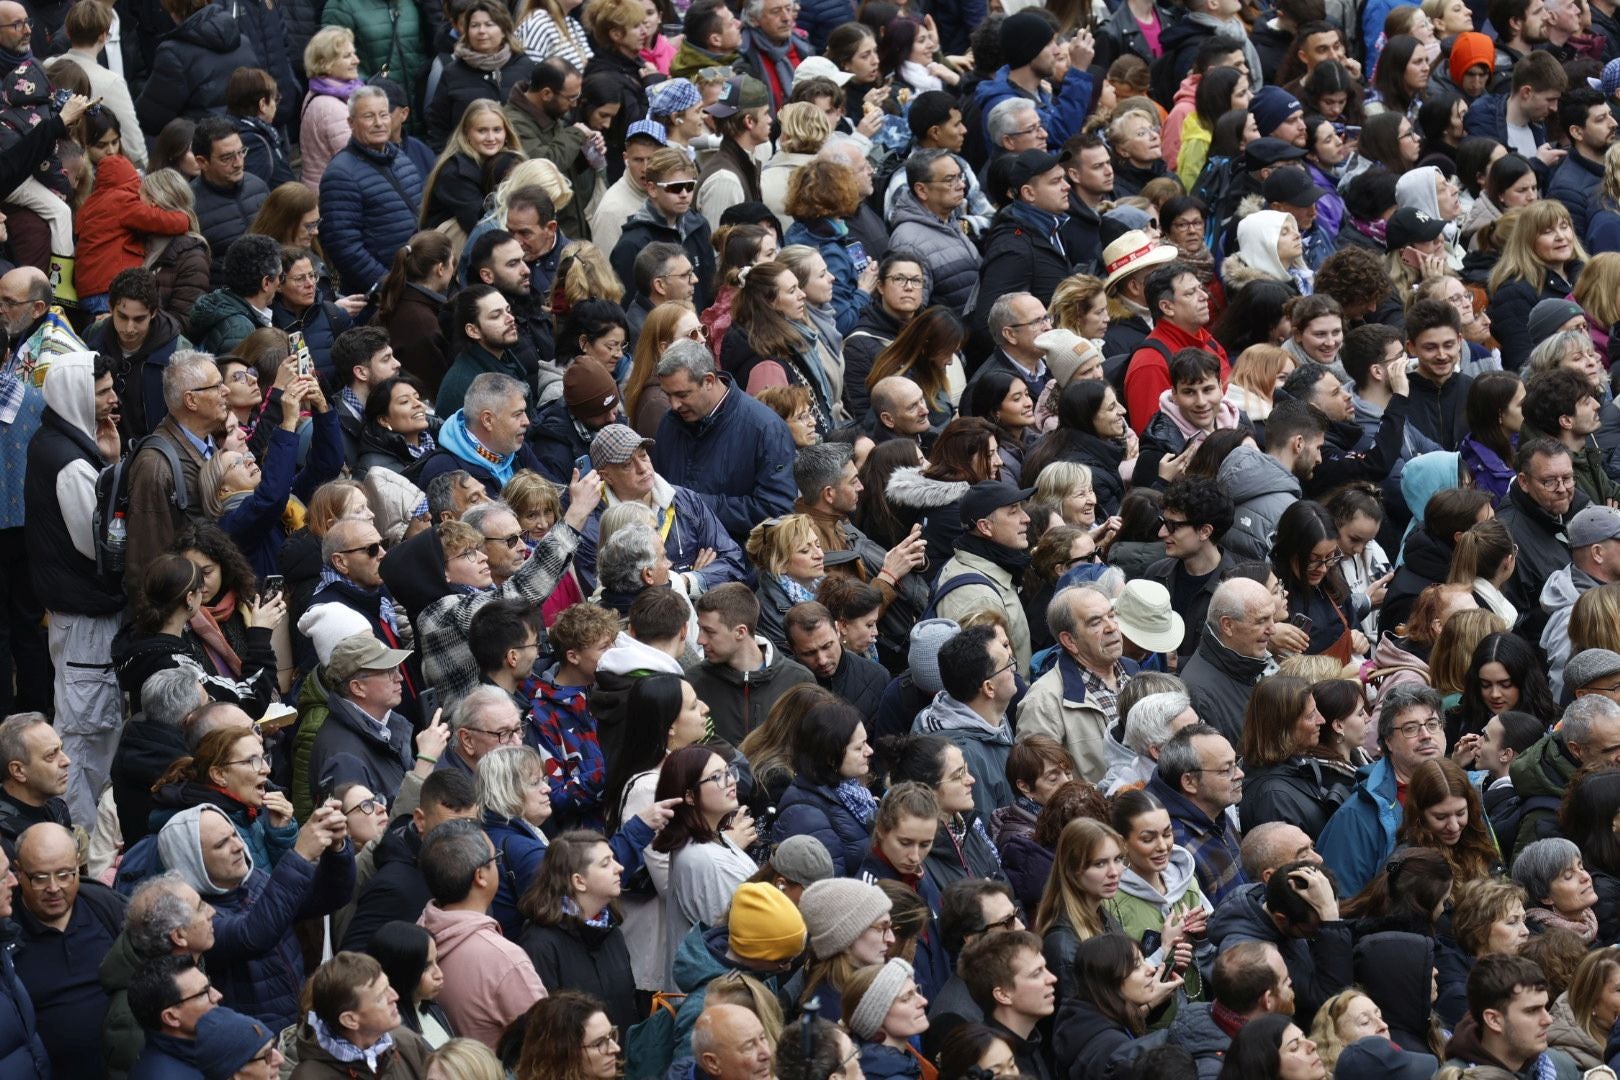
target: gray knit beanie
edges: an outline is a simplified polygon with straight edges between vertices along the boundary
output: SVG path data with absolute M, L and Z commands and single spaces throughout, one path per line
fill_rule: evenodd
M 824 844 L 814 836 L 803 834 L 789 837 L 780 843 L 770 857 L 770 864 L 778 874 L 797 885 L 808 886 L 833 877 L 835 870 L 830 856 Z
M 800 899 L 799 908 L 810 936 L 811 951 L 818 959 L 830 959 L 848 949 L 860 935 L 891 910 L 890 899 L 878 886 L 851 878 L 831 878 L 814 883 L 806 888 Z
M 939 674 L 938 655 L 944 644 L 961 631 L 960 625 L 954 620 L 943 618 L 936 618 L 918 622 L 911 628 L 908 655 L 908 667 L 914 683 L 918 689 L 932 696 L 943 690 L 944 686 Z
M 913 965 L 902 959 L 894 958 L 886 962 L 851 1015 L 849 1027 L 862 1040 L 871 1041 L 876 1038 L 891 1007 L 904 990 L 906 982 L 914 977 Z

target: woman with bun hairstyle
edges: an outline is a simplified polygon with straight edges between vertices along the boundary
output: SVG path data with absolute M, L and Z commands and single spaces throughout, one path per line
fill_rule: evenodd
M 877 740 L 874 770 L 892 785 L 911 780 L 932 790 L 939 808 L 935 835 L 922 869 L 936 891 L 941 891 L 952 882 L 969 877 L 989 877 L 1004 881 L 1005 877 L 984 823 L 978 819 L 972 793 L 976 782 L 959 747 L 940 735 L 896 735 Z
M 379 290 L 376 324 L 387 330 L 403 372 L 413 376 L 427 388 L 430 396 L 435 393 L 450 365 L 449 344 L 439 319 L 454 279 L 453 243 L 449 237 L 433 229 L 415 233 L 408 243 L 396 251 L 393 262 Z
M 1147 959 L 1152 964 L 1169 962 L 1185 973 L 1187 997 L 1194 1000 L 1203 996 L 1199 968 L 1192 960 L 1213 961 L 1214 948 L 1205 935 L 1213 907 L 1200 891 L 1192 854 L 1176 842 L 1168 812 L 1154 795 L 1142 789 L 1123 789 L 1111 801 L 1111 823 L 1123 839 L 1126 862 L 1118 893 L 1106 906 L 1132 940 L 1140 942 L 1154 934 L 1160 945 Z

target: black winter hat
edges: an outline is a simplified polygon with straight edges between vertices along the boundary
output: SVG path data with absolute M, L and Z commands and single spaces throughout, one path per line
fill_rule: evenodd
M 1055 30 L 1047 18 L 1033 11 L 1022 11 L 1006 18 L 1001 26 L 999 36 L 1004 62 L 1009 68 L 1015 69 L 1025 66 L 1035 59 L 1055 36 Z

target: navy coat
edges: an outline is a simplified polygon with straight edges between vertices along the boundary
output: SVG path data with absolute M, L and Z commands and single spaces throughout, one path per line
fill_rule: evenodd
M 861 823 L 837 798 L 831 786 L 813 784 L 803 777 L 796 777 L 785 791 L 778 804 L 779 813 L 771 839 L 775 845 L 795 835 L 809 835 L 820 841 L 832 857 L 836 876 L 854 876 L 865 858 L 870 845 L 869 827 Z
M 29 992 L 23 985 L 15 969 L 11 953 L 16 926 L 8 921 L 0 921 L 0 1075 L 10 1080 L 50 1080 L 52 1072 L 51 1064 L 43 1043 L 37 1031 L 35 1010 Z
M 351 138 L 347 146 L 333 158 L 322 178 L 320 187 L 321 241 L 330 266 L 339 274 L 344 293 L 365 292 L 385 276 L 396 251 L 407 243 L 416 230 L 422 197 L 423 178 L 412 161 L 390 142 L 381 152 L 365 148 Z

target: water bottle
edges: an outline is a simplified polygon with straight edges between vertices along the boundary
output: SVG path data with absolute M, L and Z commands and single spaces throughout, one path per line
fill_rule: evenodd
M 121 556 L 126 544 L 127 536 L 127 526 L 124 512 L 115 512 L 108 528 L 107 545 L 110 551 Z

